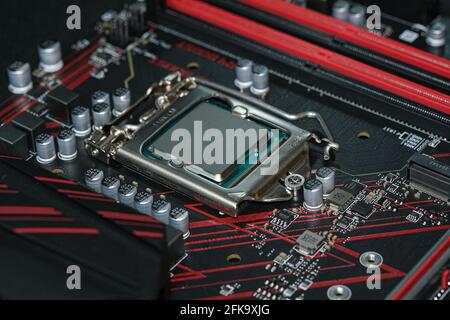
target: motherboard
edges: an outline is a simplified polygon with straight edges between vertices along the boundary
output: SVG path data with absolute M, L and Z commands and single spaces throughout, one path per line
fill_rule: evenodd
M 347 1 L 213 1 L 171 0 L 129 2 L 114 10 L 108 6 L 92 26 L 82 28 L 83 37 L 68 45 L 62 37 L 32 44 L 40 63 L 34 66 L 17 56 L 7 69 L 8 84 L 0 89 L 0 231 L 1 237 L 0 298 L 115 299 L 250 299 L 255 300 L 448 299 L 450 278 L 450 73 L 449 18 L 443 10 L 439 20 L 423 16 L 415 22 L 383 11 L 380 28 L 370 31 L 365 23 L 367 3 L 358 4 Z M 67 266 L 82 269 L 83 290 L 66 290 Z M 198 133 L 200 137 L 177 154 L 178 142 Z M 228 137 L 237 142 L 230 150 Z M 64 52 L 61 43 L 71 48 Z

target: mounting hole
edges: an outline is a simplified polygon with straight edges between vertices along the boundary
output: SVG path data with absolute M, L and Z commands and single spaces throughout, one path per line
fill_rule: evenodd
M 360 131 L 362 132 L 358 132 L 356 136 L 357 136 L 357 138 L 362 140 L 366 140 L 370 138 L 370 134 L 366 131 Z
M 227 258 L 227 262 L 230 264 L 239 264 L 241 261 L 241 256 L 238 254 L 230 254 Z
M 333 286 L 328 288 L 327 293 L 328 298 L 331 300 L 348 300 L 350 299 L 352 294 L 351 289 L 344 285 L 335 285 Z
M 379 267 L 381 266 L 383 262 L 383 258 L 379 253 L 371 251 L 369 251 L 362 254 L 361 254 L 360 258 L 360 262 L 364 267 L 369 268 L 374 268 Z
M 65 171 L 63 170 L 65 169 L 59 168 L 55 168 L 51 170 L 52 173 L 56 175 L 63 175 Z
M 195 70 L 199 68 L 200 66 L 198 62 L 190 62 L 187 64 L 187 68 L 190 70 Z

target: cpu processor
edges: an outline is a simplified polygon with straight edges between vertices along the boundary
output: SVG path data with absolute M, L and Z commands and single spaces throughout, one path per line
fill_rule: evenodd
M 115 161 L 232 216 L 236 216 L 250 202 L 272 202 L 289 200 L 292 196 L 280 182 L 289 172 L 296 172 L 307 176 L 309 172 L 309 148 L 308 143 L 311 133 L 278 116 L 273 107 L 259 100 L 204 80 L 193 78 L 181 78 L 179 74 L 172 74 L 150 87 L 146 95 L 113 122 L 94 132 L 86 141 L 86 149 L 91 155 L 107 162 Z

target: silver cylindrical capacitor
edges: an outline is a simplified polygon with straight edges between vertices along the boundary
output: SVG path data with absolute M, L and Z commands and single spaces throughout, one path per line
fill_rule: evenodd
M 316 172 L 316 179 L 320 181 L 322 183 L 323 187 L 323 193 L 324 197 L 326 197 L 334 190 L 335 186 L 335 171 L 332 169 L 328 167 L 320 167 Z
M 153 195 L 147 192 L 143 191 L 136 193 L 134 200 L 134 206 L 137 211 L 143 214 L 150 216 L 152 216 Z
M 347 21 L 348 19 L 350 7 L 350 3 L 347 1 L 343 0 L 339 0 L 334 3 L 334 4 L 332 8 L 332 16 L 337 19 L 343 21 Z
M 69 161 L 75 159 L 77 155 L 77 148 L 75 134 L 69 129 L 62 129 L 58 134 L 57 138 L 58 150 L 58 158 L 59 158 L 64 161 Z
M 426 42 L 429 46 L 434 47 L 440 47 L 445 45 L 446 41 L 446 26 L 443 22 L 438 21 L 436 22 L 435 22 L 429 27 L 426 38 Z
M 87 107 L 81 106 L 77 106 L 72 109 L 71 114 L 73 129 L 74 132 L 77 137 L 84 137 L 90 134 L 91 130 L 91 120 L 90 111 Z
M 130 106 L 131 102 L 131 94 L 129 89 L 121 87 L 122 88 L 117 88 L 113 93 L 113 111 L 112 111 L 115 116 L 119 115 Z
M 252 84 L 250 88 L 250 91 L 255 95 L 262 96 L 266 95 L 269 90 L 269 70 L 266 66 L 258 65 L 254 65 L 252 69 Z
M 51 73 L 55 72 L 59 70 L 63 67 L 64 63 L 62 58 L 61 45 L 59 41 L 51 40 L 46 40 L 39 44 L 38 48 L 38 52 L 40 60 L 40 67 L 46 72 Z
M 363 6 L 359 5 L 352 5 L 349 11 L 348 20 L 348 22 L 355 26 L 362 27 L 365 25 L 366 21 L 366 14 L 365 9 Z
M 105 103 L 109 105 L 111 105 L 110 97 L 109 93 L 99 90 L 97 91 L 96 91 L 92 94 L 91 99 L 92 106 L 94 106 L 97 104 L 101 103 Z
M 102 126 L 109 123 L 111 120 L 112 115 L 111 114 L 111 109 L 109 104 L 105 103 L 99 103 L 95 105 L 92 109 L 94 128 L 97 129 Z
M 319 211 L 323 204 L 323 187 L 322 183 L 318 180 L 313 178 L 306 181 L 303 187 L 304 195 L 304 207 L 309 211 Z
M 248 88 L 252 85 L 252 73 L 253 63 L 251 60 L 245 59 L 240 59 L 237 63 L 235 69 L 235 78 L 234 82 L 235 86 L 239 88 L 242 91 Z
M 113 176 L 108 176 L 102 180 L 101 189 L 103 194 L 109 198 L 113 199 L 116 201 L 120 200 L 119 199 L 119 195 L 118 193 L 120 185 L 120 181 L 117 177 Z
M 175 228 L 181 231 L 183 235 L 183 239 L 187 239 L 188 238 L 190 234 L 189 227 L 189 213 L 186 209 L 182 208 L 175 208 L 173 209 L 172 209 L 169 215 L 169 224 Z
M 125 205 L 132 207 L 134 207 L 134 198 L 137 192 L 137 188 L 135 185 L 127 183 L 123 183 L 119 188 L 119 202 Z
M 91 168 L 86 171 L 85 176 L 85 182 L 88 188 L 92 189 L 93 190 L 98 193 L 101 193 L 102 189 L 102 181 L 104 177 L 104 173 L 102 170 L 95 168 Z
M 41 133 L 36 137 L 35 142 L 36 150 L 37 154 L 36 159 L 39 163 L 46 164 L 53 162 L 56 158 L 56 152 L 55 148 L 54 137 L 51 135 L 47 133 Z
M 8 87 L 9 91 L 15 94 L 22 94 L 28 92 L 33 86 L 31 75 L 31 71 L 30 64 L 19 61 L 16 61 L 7 68 L 7 72 L 9 81 L 9 85 Z
M 155 201 L 154 200 L 152 207 L 152 213 L 153 217 L 159 220 L 165 224 L 169 224 L 169 214 L 171 210 L 171 203 L 164 199 L 159 199 Z

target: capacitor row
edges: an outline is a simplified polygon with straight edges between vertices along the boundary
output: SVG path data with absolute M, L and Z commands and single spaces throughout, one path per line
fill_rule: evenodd
M 334 170 L 328 167 L 321 167 L 316 172 L 314 177 L 312 177 L 305 181 L 304 177 L 298 174 L 292 174 L 286 177 L 285 182 L 286 187 L 293 195 L 294 202 L 298 200 L 300 190 L 303 189 L 303 199 L 304 197 L 303 207 L 307 210 L 313 212 L 320 211 L 324 203 L 324 198 L 327 198 L 330 193 L 335 189 L 335 174 Z
M 269 85 L 269 70 L 266 66 L 254 64 L 251 60 L 245 59 L 240 59 L 237 63 L 235 69 L 235 76 L 234 85 L 242 91 L 249 89 L 252 94 L 263 97 L 267 94 L 270 88 Z
M 344 0 L 339 0 L 334 3 L 332 10 L 332 16 L 337 19 L 348 22 L 356 26 L 361 27 L 365 26 L 366 20 L 366 10 L 364 6 L 357 4 L 351 5 L 348 1 Z
M 22 94 L 28 92 L 33 86 L 31 74 L 31 68 L 29 62 L 15 61 L 7 68 L 9 83 L 8 89 L 15 94 Z M 61 45 L 59 41 L 53 40 L 47 40 L 40 43 L 38 47 L 38 51 L 40 62 L 39 66 L 47 73 L 53 73 L 59 71 L 64 65 L 62 57 Z
M 337 19 L 348 22 L 356 26 L 360 27 L 364 27 L 366 22 L 366 9 L 364 6 L 357 4 L 350 4 L 350 2 L 345 0 L 339 0 L 334 3 L 332 10 L 332 16 Z M 446 25 L 439 20 L 435 20 L 427 29 L 426 42 L 428 46 L 433 48 L 444 47 L 446 43 Z
M 55 138 L 51 134 L 47 133 L 41 133 L 35 137 L 36 159 L 39 163 L 46 164 L 52 163 L 57 157 L 64 161 L 70 161 L 76 158 L 78 152 L 77 147 L 75 135 L 73 131 L 69 129 L 65 128 L 58 132 L 57 139 L 58 151 L 56 153 Z
M 57 156 L 62 160 L 67 161 L 73 160 L 77 155 L 77 146 L 75 136 L 83 137 L 87 135 L 91 132 L 91 117 L 89 108 L 78 106 L 71 110 L 71 114 L 73 126 L 73 133 L 70 129 L 64 128 L 58 133 L 57 138 L 58 152 L 56 152 L 54 137 L 47 133 L 40 134 L 36 137 L 35 142 L 37 157 L 37 161 L 43 164 L 47 164 L 53 162 Z M 114 107 L 111 111 L 110 102 L 110 98 L 108 93 L 101 91 L 95 92 L 92 96 L 92 111 L 94 128 L 98 128 L 110 122 L 113 114 L 118 115 L 126 109 L 130 104 L 130 93 L 128 89 L 124 88 L 119 88 L 114 91 L 113 96 Z
M 163 198 L 155 199 L 153 194 L 148 191 L 139 191 L 136 185 L 132 183 L 124 183 L 118 178 L 114 176 L 105 176 L 102 170 L 95 168 L 91 168 L 85 172 L 85 182 L 88 188 L 98 193 L 102 193 L 109 198 L 135 209 L 139 212 L 146 215 L 151 216 L 165 224 L 170 225 L 182 232 L 184 240 L 190 236 L 189 227 L 189 214 L 187 210 L 183 208 L 173 208 L 170 202 Z
M 131 92 L 126 88 L 121 87 L 114 90 L 112 96 L 113 106 L 111 109 L 111 99 L 109 93 L 100 90 L 93 93 L 91 97 L 92 109 L 92 117 L 94 129 L 97 129 L 102 126 L 109 123 L 111 120 L 113 115 L 118 116 L 124 112 L 131 104 Z M 74 131 L 76 136 L 81 137 L 87 136 L 91 131 L 91 112 L 87 107 L 81 106 L 77 106 L 71 110 L 71 117 Z

